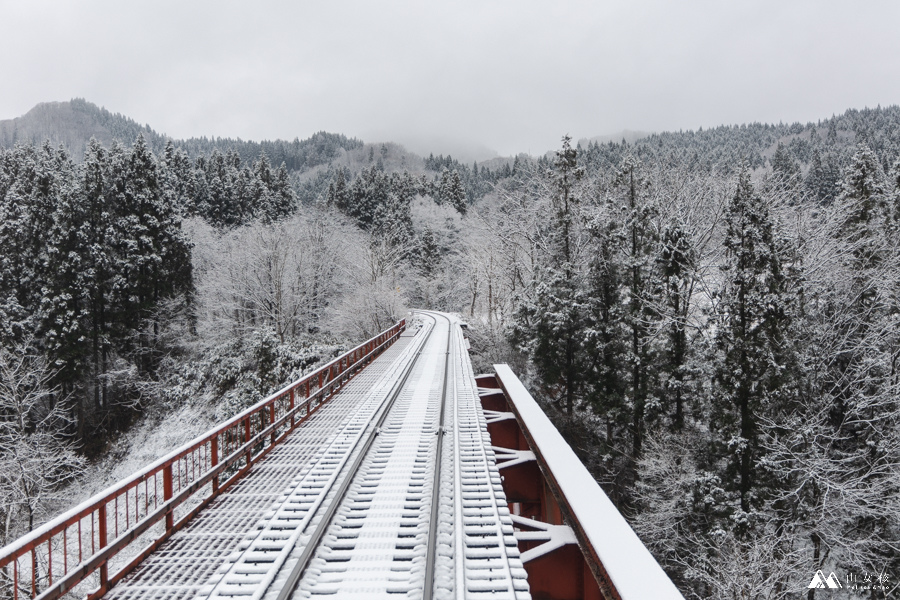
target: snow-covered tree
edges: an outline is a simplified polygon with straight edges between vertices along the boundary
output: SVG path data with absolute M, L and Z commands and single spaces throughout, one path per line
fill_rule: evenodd
M 181 229 L 181 219 L 175 208 L 175 199 L 165 193 L 156 161 L 143 139 L 139 136 L 116 177 L 117 198 L 115 232 L 112 242 L 116 258 L 116 278 L 114 289 L 117 308 L 119 312 L 118 326 L 125 329 L 119 334 L 134 355 L 138 366 L 146 372 L 152 372 L 156 362 L 154 346 L 158 325 L 150 319 L 155 306 L 161 299 L 189 295 L 192 287 L 190 246 Z M 132 332 L 139 332 L 136 339 L 125 342 Z
M 731 494 L 735 503 L 730 513 L 734 525 L 740 532 L 754 526 L 753 512 L 759 510 L 771 496 L 774 475 L 767 472 L 760 425 L 761 419 L 777 420 L 778 416 L 791 409 L 796 399 L 796 358 L 790 334 L 793 296 L 786 280 L 772 220 L 765 202 L 756 192 L 750 180 L 748 170 L 739 173 L 737 188 L 725 214 L 725 263 L 723 267 L 724 280 L 716 309 L 716 339 L 719 355 L 716 396 L 712 424 L 715 454 L 724 458 L 721 476 L 725 490 Z
M 831 203 L 838 192 L 838 186 L 840 179 L 840 172 L 836 165 L 834 156 L 830 153 L 822 154 L 817 148 L 814 152 L 805 183 L 808 192 L 822 203 Z
M 445 168 L 442 172 L 439 193 L 440 202 L 452 206 L 463 215 L 467 213 L 468 206 L 465 193 L 458 170 L 453 170 L 452 172 Z
M 771 161 L 772 172 L 777 184 L 783 186 L 792 186 L 800 182 L 800 177 L 801 173 L 800 166 L 795 162 L 790 153 L 783 143 L 779 142 Z
M 581 199 L 577 185 L 585 172 L 577 165 L 577 151 L 571 147 L 571 138 L 565 135 L 561 150 L 557 151 L 553 167 L 546 175 L 549 186 L 551 217 L 546 224 L 546 243 L 533 286 L 520 302 L 513 333 L 515 342 L 527 350 L 541 378 L 556 390 L 557 398 L 568 415 L 572 415 L 583 383 L 584 361 L 581 332 L 585 316 L 585 300 L 580 277 L 580 265 L 575 263 L 580 256 L 580 244 L 576 211 Z
M 696 264 L 696 251 L 684 225 L 677 220 L 666 227 L 661 238 L 660 249 L 657 261 L 662 285 L 661 296 L 662 309 L 660 313 L 667 322 L 666 329 L 667 343 L 661 367 L 668 375 L 663 392 L 666 400 L 666 410 L 670 417 L 673 428 L 677 430 L 683 427 L 685 420 L 685 387 L 687 374 L 688 346 L 687 321 L 693 289 Z
M 31 530 L 53 510 L 61 484 L 75 476 L 84 467 L 84 460 L 76 454 L 74 445 L 63 434 L 67 417 L 64 400 L 52 383 L 54 373 L 45 360 L 30 345 L 31 339 L 10 348 L 0 345 L 0 500 L 0 544 L 4 544 Z
M 624 317 L 629 333 L 629 351 L 626 359 L 630 373 L 632 457 L 640 456 L 645 423 L 647 403 L 652 387 L 652 350 L 650 343 L 652 324 L 657 318 L 654 308 L 654 296 L 658 287 L 658 275 L 655 271 L 655 255 L 658 236 L 655 209 L 648 197 L 648 182 L 643 178 L 642 165 L 630 154 L 625 159 L 615 178 L 615 184 L 622 196 L 613 200 L 620 208 L 616 219 L 621 225 L 616 237 L 619 245 L 624 269 L 622 282 L 626 290 L 626 312 Z

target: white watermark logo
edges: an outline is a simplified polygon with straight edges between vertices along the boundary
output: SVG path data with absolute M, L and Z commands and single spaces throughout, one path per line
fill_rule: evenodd
M 843 587 L 833 571 L 826 579 L 822 570 L 818 570 L 813 577 L 810 583 L 807 587 L 810 589 L 825 589 L 823 588 L 837 589 Z
M 827 578 L 822 570 L 817 570 L 807 588 L 810 589 L 840 589 L 861 591 L 866 590 L 879 590 L 884 591 L 888 589 L 889 577 L 886 573 L 870 573 L 864 570 L 861 575 L 857 573 L 845 573 L 843 577 L 843 584 L 839 577 L 832 571 Z

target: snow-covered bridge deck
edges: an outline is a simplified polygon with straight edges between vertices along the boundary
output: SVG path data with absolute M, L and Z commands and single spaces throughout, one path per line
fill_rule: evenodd
M 50 599 L 69 593 L 80 597 L 147 598 L 376 598 L 400 595 L 418 598 L 677 598 L 681 596 L 509 369 L 500 364 L 493 375 L 474 377 L 458 318 L 422 310 L 407 329 L 404 321 L 147 468 L 0 551 L 0 597 Z

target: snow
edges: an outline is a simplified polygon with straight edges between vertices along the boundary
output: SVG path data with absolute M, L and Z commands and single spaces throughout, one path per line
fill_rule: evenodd
M 539 541 L 544 542 L 539 545 L 523 552 L 521 558 L 523 562 L 528 562 L 553 551 L 567 544 L 576 544 L 577 540 L 573 530 L 567 525 L 556 525 L 544 523 L 516 515 L 511 515 L 513 522 L 517 525 L 529 528 L 529 530 L 519 531 L 515 535 L 517 541 Z
M 684 599 L 681 594 L 578 458 L 507 364 L 494 365 L 495 371 L 514 408 L 535 444 L 534 451 L 546 464 L 556 481 L 586 537 L 623 600 L 641 600 L 651 598 L 655 600 Z

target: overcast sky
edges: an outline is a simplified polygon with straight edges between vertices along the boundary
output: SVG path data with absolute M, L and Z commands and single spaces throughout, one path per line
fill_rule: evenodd
M 448 151 L 462 144 L 487 148 L 505 155 L 520 152 L 540 153 L 557 147 L 565 132 L 578 139 L 628 130 L 659 131 L 751 122 L 810 121 L 852 108 L 900 103 L 900 1 L 597 0 L 592 2 L 530 1 L 277 1 L 229 2 L 86 0 L 77 1 L 0 0 L 0 119 L 19 117 L 39 102 L 82 97 L 176 138 L 206 135 L 261 139 L 306 137 L 322 129 L 371 141 L 401 141 L 416 150 Z

